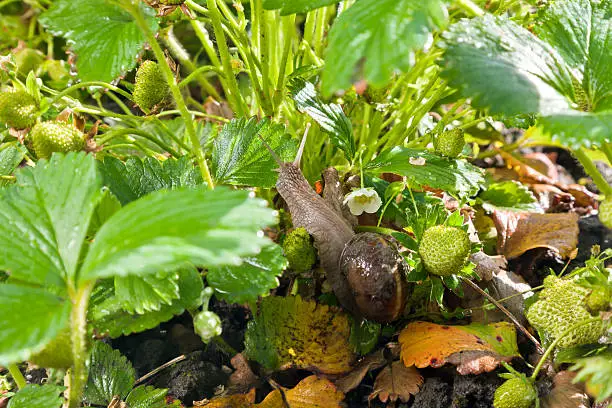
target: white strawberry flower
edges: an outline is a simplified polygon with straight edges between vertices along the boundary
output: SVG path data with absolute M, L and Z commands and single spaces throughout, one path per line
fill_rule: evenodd
M 360 215 L 364 212 L 369 213 L 376 213 L 383 203 L 377 192 L 373 188 L 369 187 L 355 190 L 345 196 L 344 204 L 348 206 L 351 213 L 356 216 Z

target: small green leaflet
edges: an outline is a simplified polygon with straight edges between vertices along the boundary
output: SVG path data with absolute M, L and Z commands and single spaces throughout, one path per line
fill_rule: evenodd
M 534 27 L 537 36 L 507 18 L 488 15 L 456 23 L 444 34 L 446 50 L 444 58 L 445 74 L 451 86 L 458 88 L 464 97 L 470 97 L 474 106 L 489 109 L 491 113 L 509 115 L 536 113 L 540 114 L 540 126 L 556 140 L 572 148 L 598 146 L 612 138 L 612 55 L 609 51 L 609 45 L 612 41 L 612 2 L 608 0 L 597 2 L 586 0 L 560 0 L 551 3 L 540 15 L 541 24 Z
M 153 311 L 160 310 L 162 304 L 169 305 L 180 296 L 179 285 L 179 272 L 161 272 L 154 275 L 115 277 L 115 295 L 118 301 L 122 302 L 124 310 L 130 313 L 144 314 L 148 311 Z
M 277 287 L 279 283 L 278 278 L 287 266 L 287 260 L 283 255 L 282 248 L 275 243 L 263 248 L 259 255 L 244 258 L 242 264 L 238 266 L 226 266 L 210 268 L 206 276 L 208 284 L 215 289 L 216 297 L 232 303 L 244 303 L 254 301 L 260 296 L 264 296 L 272 289 Z
M 278 165 L 260 138 L 263 138 L 271 149 L 284 161 L 292 161 L 297 151 L 297 143 L 287 134 L 284 126 L 272 123 L 266 118 L 258 122 L 256 118 L 246 119 L 242 118 L 233 120 L 225 125 L 215 140 L 212 153 L 212 161 L 213 175 L 217 184 L 224 184 L 250 186 L 268 188 L 273 187 L 276 182 L 278 175 L 276 171 Z
M 202 185 L 202 180 L 200 174 L 187 157 L 182 157 L 178 159 L 169 159 L 162 162 L 152 157 L 141 159 L 137 157 L 130 157 L 124 162 L 108 155 L 98 167 L 103 176 L 103 182 L 120 201 L 124 205 L 155 191 L 163 189 L 175 189 L 181 187 Z
M 574 381 L 586 381 L 589 385 L 595 389 L 599 389 L 597 402 L 602 402 L 612 396 L 612 346 L 607 349 L 594 356 L 580 359 L 569 369 L 573 371 L 577 371 L 577 375 Z
M 396 147 L 381 153 L 376 159 L 364 166 L 364 170 L 373 174 L 388 172 L 395 173 L 407 177 L 409 186 L 427 186 L 443 190 L 451 194 L 461 197 L 469 197 L 475 195 L 484 183 L 484 171 L 462 159 L 449 159 L 441 157 L 423 150 Z
M 313 84 L 297 77 L 291 80 L 288 87 L 299 110 L 306 113 L 314 119 L 321 127 L 324 130 L 330 134 L 332 142 L 342 150 L 343 150 L 348 161 L 351 162 L 355 155 L 355 144 L 351 122 L 344 113 L 341 106 L 336 104 L 325 104 L 318 95 Z
M 520 183 L 515 181 L 503 181 L 505 182 L 493 183 L 486 188 L 478 197 L 481 202 L 483 208 L 487 211 L 491 212 L 497 210 L 521 211 L 534 212 L 543 212 L 541 207 L 539 206 L 535 197 L 527 187 Z
M 325 97 L 338 90 L 349 88 L 361 61 L 365 60 L 364 65 L 361 69 L 366 80 L 377 88 L 387 84 L 395 72 L 405 72 L 411 67 L 413 52 L 423 47 L 430 40 L 432 29 L 443 27 L 447 20 L 447 9 L 441 0 L 359 0 L 340 15 L 332 26 L 329 36 L 329 43 L 325 56 L 325 64 L 322 76 L 322 91 Z
M 136 372 L 131 363 L 117 350 L 113 350 L 110 345 L 97 340 L 93 345 L 88 363 L 89 373 L 87 382 L 84 393 L 84 398 L 88 403 L 98 405 L 109 405 L 115 395 L 123 399 L 131 391 L 135 381 Z
M 281 15 L 286 15 L 298 13 L 302 13 L 322 7 L 338 3 L 338 0 L 263 0 L 263 7 L 268 10 L 281 9 Z
M 110 82 L 122 74 L 134 68 L 136 64 L 136 58 L 145 43 L 145 37 L 130 14 L 115 3 L 108 0 L 56 0 L 50 8 L 40 16 L 40 21 L 52 34 L 65 37 L 77 56 L 77 67 L 80 79 L 84 81 L 99 81 Z M 151 31 L 157 31 L 158 26 L 153 9 L 141 2 L 140 6 Z
M 151 386 L 139 386 L 130 393 L 125 401 L 128 407 L 133 408 L 154 408 L 175 407 L 179 408 L 184 406 L 177 401 L 169 406 L 166 402 L 167 389 L 158 389 Z
M 28 385 L 15 394 L 9 401 L 8 408 L 60 408 L 64 400 L 60 394 L 66 389 L 61 386 L 47 384 L 43 385 L 28 384 Z
M 27 150 L 24 146 L 16 142 L 14 143 L 5 143 L 0 146 L 0 176 L 11 176 L 15 170 L 25 157 Z M 0 186 L 8 184 L 8 180 L 0 179 Z

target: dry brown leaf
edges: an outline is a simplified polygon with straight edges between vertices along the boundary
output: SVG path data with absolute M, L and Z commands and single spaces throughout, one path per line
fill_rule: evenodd
M 401 348 L 401 358 L 406 366 L 414 366 L 418 368 L 431 367 L 435 368 L 440 367 L 447 363 L 458 363 L 466 373 L 470 370 L 490 370 L 493 361 L 488 358 L 478 362 L 471 361 L 486 356 L 496 356 L 495 367 L 502 361 L 507 361 L 513 357 L 519 355 L 516 340 L 516 333 L 513 325 L 506 322 L 501 322 L 489 325 L 473 324 L 465 326 L 456 326 L 440 325 L 428 322 L 414 322 L 409 324 L 400 332 L 399 341 Z M 467 352 L 483 352 L 475 354 L 465 354 L 465 358 L 454 354 Z
M 235 370 L 231 375 L 229 379 L 229 392 L 233 394 L 243 393 L 253 388 L 257 388 L 260 382 L 259 378 L 254 374 L 249 365 L 246 357 L 241 353 L 234 356 L 231 360 L 231 364 Z
M 543 406 L 545 408 L 590 408 L 589 398 L 586 394 L 581 384 L 573 384 L 572 381 L 576 374 L 568 371 L 562 371 L 557 374 L 554 379 L 554 386 L 550 393 L 542 400 Z
M 531 249 L 544 247 L 558 252 L 561 257 L 568 258 L 577 246 L 579 230 L 578 225 L 578 215 L 571 213 L 551 214 L 519 213 L 499 210 L 494 212 L 492 216 L 498 232 L 498 252 L 504 255 L 508 259 L 516 258 Z
M 253 405 L 254 407 L 265 408 L 287 408 L 283 398 L 283 392 L 287 404 L 292 408 L 341 408 L 340 402 L 344 399 L 344 394 L 338 390 L 333 383 L 326 379 L 312 375 L 302 380 L 292 389 L 276 390 L 267 395 L 265 399 L 261 403 Z
M 194 401 L 194 407 L 219 408 L 248 408 L 252 407 L 255 401 L 256 393 L 256 389 L 251 389 L 248 393 L 244 394 L 239 394 L 214 398 L 211 400 Z
M 457 366 L 457 372 L 462 375 L 474 374 L 475 375 L 495 370 L 502 361 L 508 362 L 512 360 L 512 356 L 505 357 L 493 352 L 483 351 L 465 351 L 452 354 L 445 360 L 449 363 Z
M 406 404 L 412 395 L 416 395 L 419 391 L 423 383 L 423 378 L 414 366 L 407 367 L 400 361 L 396 361 L 383 369 L 376 378 L 373 391 L 367 399 L 371 400 L 377 397 L 384 403 L 390 400 L 394 402 L 399 399 Z
M 388 362 L 384 355 L 384 349 L 381 349 L 363 358 L 349 373 L 335 381 L 335 384 L 340 392 L 347 393 L 358 386 L 369 371 L 377 369 L 383 366 Z

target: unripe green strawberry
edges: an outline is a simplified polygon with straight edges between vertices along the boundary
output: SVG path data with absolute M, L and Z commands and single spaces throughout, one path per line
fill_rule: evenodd
M 169 86 L 159 66 L 156 62 L 148 60 L 143 63 L 139 68 L 136 74 L 135 84 L 133 92 L 134 100 L 139 107 L 145 111 L 152 109 L 156 105 L 162 102 L 169 95 Z
M 532 384 L 524 376 L 510 378 L 496 389 L 494 396 L 494 408 L 528 408 L 532 407 L 537 397 L 537 392 Z
M 283 243 L 283 250 L 291 268 L 292 269 L 297 272 L 305 272 L 311 269 L 316 260 L 316 252 L 313 246 L 312 239 L 304 227 L 294 229 L 291 233 L 288 234 Z
M 438 225 L 429 228 L 424 233 L 420 242 L 418 251 L 426 270 L 430 273 L 442 276 L 448 276 L 458 273 L 464 265 L 469 257 L 471 246 L 468 234 L 460 228 Z
M 53 152 L 61 152 L 63 153 L 82 150 L 85 146 L 85 135 L 71 125 L 63 122 L 55 121 L 47 121 L 35 125 L 30 132 L 29 136 L 32 142 L 34 150 L 38 158 L 49 158 Z
M 44 61 L 44 57 L 42 53 L 34 49 L 29 48 L 25 48 L 20 50 L 15 53 L 15 60 L 17 68 L 18 75 L 27 76 L 31 70 L 32 71 L 36 72 L 43 62 Z
M 25 91 L 12 89 L 8 91 L 0 93 L 0 122 L 17 129 L 24 129 L 32 126 L 35 124 L 39 114 L 39 107 L 35 99 Z
M 609 290 L 605 290 L 607 289 L 602 287 L 600 288 L 596 288 L 588 295 L 586 299 L 586 303 L 588 310 L 592 313 L 597 313 L 601 311 L 606 311 L 610 306 L 612 295 Z
M 607 197 L 604 201 L 600 203 L 599 210 L 599 218 L 601 223 L 608 228 L 612 229 L 612 197 Z
M 463 130 L 456 128 L 451 130 L 443 132 L 435 138 L 434 142 L 434 146 L 436 153 L 445 156 L 453 158 L 457 157 L 461 152 L 465 144 L 465 139 Z
M 527 310 L 526 317 L 530 324 L 540 332 L 554 340 L 563 335 L 565 336 L 559 341 L 559 347 L 564 348 L 597 342 L 604 330 L 603 320 L 595 321 L 581 325 L 579 324 L 589 320 L 593 317 L 586 307 L 586 298 L 591 293 L 589 289 L 581 286 L 571 280 L 558 278 L 554 276 L 549 276 L 544 281 L 544 288 L 540 294 L 540 298 Z M 575 329 L 569 330 L 576 325 Z M 567 330 L 571 331 L 564 335 Z
M 70 329 L 64 330 L 48 344 L 47 344 L 43 350 L 33 355 L 29 359 L 30 362 L 44 368 L 52 368 L 67 369 L 72 366 L 72 357 L 71 346 Z

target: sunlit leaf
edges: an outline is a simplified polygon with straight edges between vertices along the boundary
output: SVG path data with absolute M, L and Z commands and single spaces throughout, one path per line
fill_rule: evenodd
M 281 9 L 281 15 L 286 15 L 298 13 L 302 13 L 329 5 L 337 3 L 339 0 L 263 0 L 263 8 L 268 10 Z
M 260 403 L 255 405 L 255 407 L 262 408 L 283 408 L 288 405 L 292 408 L 312 408 L 317 407 L 324 408 L 341 408 L 340 402 L 344 399 L 344 394 L 337 390 L 333 383 L 327 379 L 312 375 L 299 382 L 294 388 L 289 390 L 284 389 L 282 394 L 280 390 L 274 390 Z
M 8 408 L 30 408 L 34 407 L 43 408 L 59 408 L 63 402 L 61 394 L 65 387 L 48 384 L 42 385 L 28 384 L 28 385 L 15 394 L 9 401 Z
M 506 182 L 493 183 L 487 187 L 485 191 L 480 194 L 478 198 L 482 201 L 482 205 L 485 210 L 490 212 L 496 209 L 514 211 L 520 211 L 541 212 L 541 209 L 537 203 L 536 199 L 529 189 L 521 183 L 513 181 L 504 181 Z

